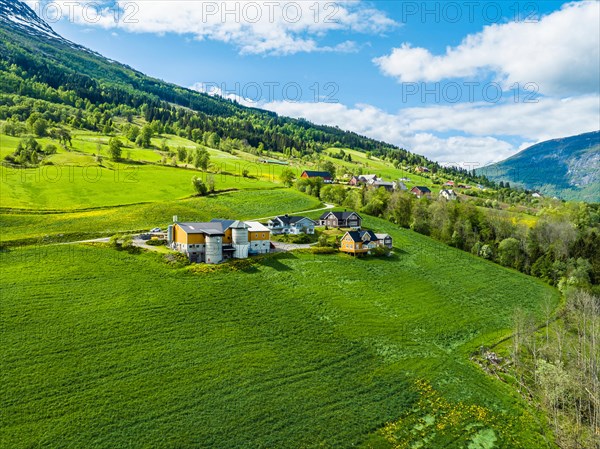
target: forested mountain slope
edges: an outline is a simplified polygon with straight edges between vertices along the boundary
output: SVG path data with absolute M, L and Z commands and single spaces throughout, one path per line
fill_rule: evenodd
M 47 114 L 51 120 L 62 121 L 73 127 L 100 131 L 105 124 L 116 117 L 140 114 L 149 122 L 159 121 L 175 134 L 194 140 L 207 131 L 216 132 L 221 137 L 243 140 L 255 148 L 261 144 L 270 151 L 283 153 L 310 154 L 331 146 L 351 148 L 396 160 L 400 163 L 428 166 L 433 170 L 467 174 L 464 170 L 443 168 L 423 157 L 392 145 L 333 127 L 316 125 L 305 120 L 281 117 L 272 112 L 242 106 L 229 100 L 211 96 L 149 77 L 125 65 L 115 62 L 59 36 L 23 2 L 0 0 L 0 121 L 11 117 L 24 121 L 34 109 Z
M 547 196 L 556 196 L 568 200 L 581 200 L 589 202 L 600 202 L 600 130 L 575 136 L 547 141 L 532 146 L 502 162 L 483 168 L 479 172 L 496 181 L 508 181 L 512 184 L 519 185 L 531 190 L 538 190 Z

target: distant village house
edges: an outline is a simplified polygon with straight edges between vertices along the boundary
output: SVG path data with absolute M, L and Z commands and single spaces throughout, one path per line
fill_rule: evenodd
M 448 190 L 449 189 L 443 189 L 445 190 L 441 190 L 439 196 L 444 199 L 449 201 L 453 201 L 457 199 L 457 195 L 456 194 L 452 189 Z
M 332 175 L 329 172 L 325 171 L 312 171 L 306 170 L 302 173 L 301 178 L 308 179 L 322 178 L 323 179 L 325 183 L 332 183 L 333 181 Z
M 413 193 L 418 199 L 425 197 L 431 198 L 431 192 L 429 188 L 422 186 L 416 186 L 411 189 L 411 193 Z
M 374 182 L 382 180 L 376 176 L 378 175 L 370 174 L 368 175 L 364 175 L 354 176 L 350 179 L 349 184 L 349 185 L 353 186 L 369 184 L 371 184 Z

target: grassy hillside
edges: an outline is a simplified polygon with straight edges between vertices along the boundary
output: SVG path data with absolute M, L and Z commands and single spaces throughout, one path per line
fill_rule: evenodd
M 289 158 L 289 165 L 265 164 L 259 162 L 260 157 L 239 151 L 234 154 L 203 146 L 184 138 L 168 134 L 153 137 L 151 148 L 140 148 L 120 137 L 125 144 L 122 162 L 113 162 L 108 159 L 108 142 L 111 137 L 97 132 L 72 130 L 72 145 L 68 151 L 59 146 L 57 153 L 47 158 L 42 166 L 34 168 L 17 168 L 0 165 L 0 187 L 3 193 L 0 199 L 0 208 L 47 210 L 64 210 L 121 205 L 170 200 L 189 197 L 194 193 L 191 183 L 192 176 L 213 177 L 217 190 L 250 190 L 280 188 L 279 177 L 283 169 L 292 169 L 298 178 L 304 169 L 317 168 L 321 162 L 333 160 L 340 168 L 355 172 L 360 169 L 366 172 L 373 171 L 389 180 L 407 176 L 406 170 L 395 168 L 390 162 L 374 157 L 367 159 L 365 155 L 356 151 L 346 150 L 354 155 L 355 159 L 351 164 L 325 156 L 319 161 Z M 173 150 L 180 147 L 190 150 L 200 147 L 206 148 L 210 154 L 211 166 L 207 173 L 200 172 L 191 165 L 179 162 L 174 166 L 170 157 L 165 160 L 166 153 L 160 149 L 165 146 Z M 0 158 L 13 153 L 23 138 L 0 134 Z M 427 185 L 432 187 L 431 180 L 415 174 L 410 174 L 411 182 L 406 183 L 410 188 L 414 185 Z M 48 138 L 37 138 L 41 146 L 57 143 Z M 100 162 L 96 161 L 95 154 L 100 154 L 104 159 Z M 248 178 L 241 176 L 244 170 L 248 170 Z
M 315 209 L 321 207 L 320 201 L 291 189 L 279 189 L 266 191 L 251 191 L 235 192 L 209 197 L 116 207 L 109 207 L 83 211 L 70 212 L 58 211 L 49 212 L 37 211 L 22 211 L 0 214 L 0 225 L 2 232 L 0 243 L 10 245 L 18 243 L 34 243 L 46 241 L 69 241 L 87 239 L 120 233 L 148 230 L 157 226 L 164 227 L 171 223 L 173 215 L 177 215 L 180 221 L 204 221 L 220 217 L 246 220 L 268 217 L 284 213 L 290 213 Z
M 493 252 L 511 235 L 518 236 L 514 262 L 531 247 L 537 262 L 557 279 L 572 275 L 574 265 L 548 259 L 554 247 L 529 245 L 539 218 L 532 216 L 542 202 L 523 193 L 500 188 L 465 170 L 445 168 L 405 150 L 348 132 L 245 107 L 151 78 L 59 38 L 36 33 L 26 23 L 7 20 L 7 11 L 27 11 L 24 3 L 0 0 L 0 131 L 0 266 L 0 366 L 0 448 L 109 448 L 347 448 L 378 449 L 458 447 L 472 449 L 555 448 L 544 414 L 519 395 L 509 375 L 501 380 L 487 375 L 471 358 L 477 352 L 509 336 L 517 310 L 539 322 L 560 302 L 559 292 L 540 281 L 470 254 L 499 260 Z M 176 214 L 180 221 L 202 221 L 214 218 L 255 219 L 303 211 L 314 219 L 322 213 L 320 199 L 283 186 L 283 170 L 319 169 L 333 162 L 340 181 L 350 174 L 375 173 L 389 181 L 408 176 L 407 186 L 426 185 L 436 194 L 444 180 L 485 185 L 454 202 L 417 200 L 410 194 L 392 195 L 382 191 L 330 187 L 358 201 L 336 200 L 339 207 L 360 210 L 367 227 L 392 234 L 396 248 L 392 257 L 356 259 L 342 254 L 317 255 L 304 251 L 265 256 L 216 266 L 187 265 L 171 252 L 133 254 L 97 244 L 57 244 L 166 226 Z M 595 237 L 582 234 L 598 214 L 584 206 L 577 213 L 582 235 L 573 256 L 594 260 Z M 205 171 L 195 168 L 188 158 L 175 158 L 177 148 L 207 150 L 211 163 Z M 35 151 L 12 156 L 22 139 L 35 135 L 41 146 L 56 145 L 56 154 Z M 215 195 L 193 197 L 192 175 L 215 180 Z M 392 219 L 411 218 L 406 225 L 462 248 L 464 252 L 368 214 Z M 109 159 L 109 140 L 116 137 L 126 145 L 117 163 Z M 433 174 L 418 176 L 415 168 L 426 165 Z M 288 165 L 260 163 L 260 159 L 279 159 Z M 341 148 L 352 160 L 338 158 Z
M 530 147 L 502 162 L 477 170 L 482 174 L 495 181 L 508 181 L 512 184 L 522 186 L 531 190 L 537 190 L 548 196 L 557 196 L 563 199 L 592 202 L 600 202 L 600 131 L 575 136 L 543 142 Z
M 407 416 L 426 421 L 431 411 L 416 405 L 424 393 L 414 382 L 423 379 L 452 407 L 479 406 L 483 415 L 464 415 L 451 429 L 411 433 L 406 444 L 423 443 L 440 447 L 487 438 L 495 448 L 553 447 L 544 442 L 536 415 L 506 385 L 487 377 L 468 357 L 482 344 L 489 344 L 509 332 L 516 307 L 541 317 L 541 303 L 547 299 L 556 305 L 559 295 L 546 285 L 379 220 L 369 218 L 368 225 L 394 234 L 397 256 L 387 259 L 355 259 L 342 255 L 320 256 L 295 253 L 262 259 L 240 271 L 192 272 L 185 268 L 168 267 L 158 254 L 135 255 L 88 246 L 60 246 L 32 247 L 0 253 L 4 342 L 0 350 L 4 368 L 0 380 L 2 446 L 9 447 L 49 446 L 54 447 L 250 447 L 392 447 L 386 425 Z

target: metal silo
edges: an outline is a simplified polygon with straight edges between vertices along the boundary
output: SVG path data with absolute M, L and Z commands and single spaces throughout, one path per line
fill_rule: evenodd
M 248 257 L 249 244 L 248 237 L 248 226 L 244 223 L 239 221 L 235 221 L 230 227 L 232 231 L 232 243 L 235 250 L 234 254 L 234 258 L 239 259 L 244 259 Z
M 219 263 L 223 260 L 222 239 L 222 235 L 206 235 L 206 251 L 205 255 L 207 264 L 215 264 Z

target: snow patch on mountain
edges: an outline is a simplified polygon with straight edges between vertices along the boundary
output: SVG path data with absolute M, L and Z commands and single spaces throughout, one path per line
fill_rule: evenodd
M 59 35 L 26 4 L 18 0 L 0 0 L 0 20 L 13 26 L 31 35 L 42 35 L 43 37 L 56 39 L 65 40 Z

